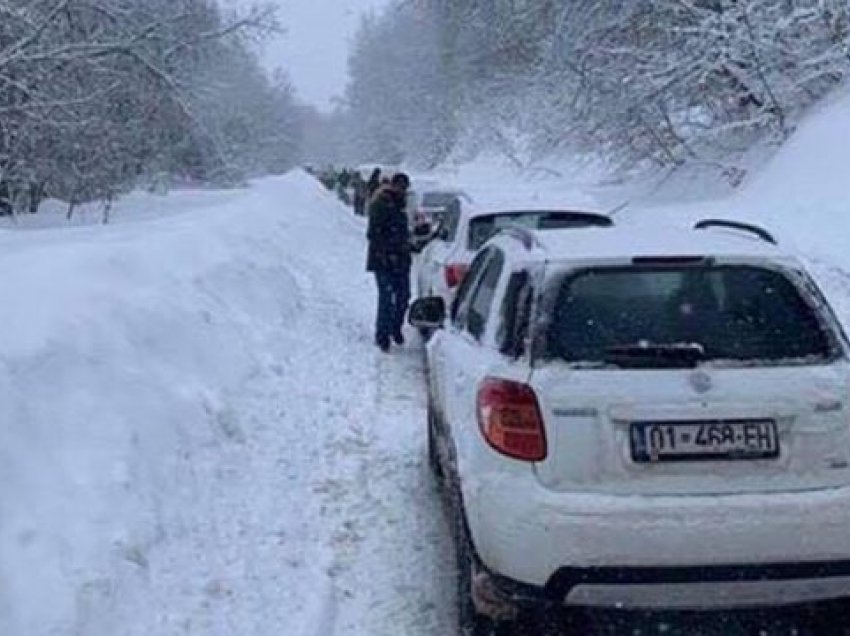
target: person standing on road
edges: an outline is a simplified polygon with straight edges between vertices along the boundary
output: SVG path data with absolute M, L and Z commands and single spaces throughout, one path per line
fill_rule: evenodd
M 384 352 L 389 351 L 391 338 L 398 345 L 404 344 L 402 328 L 410 296 L 410 271 L 411 263 L 409 227 L 405 211 L 406 193 L 410 185 L 409 177 L 402 172 L 393 176 L 389 184 L 381 187 L 377 190 L 370 203 L 367 235 L 368 243 L 367 271 L 373 272 L 377 282 L 378 301 L 375 337 L 375 343 Z
M 353 205 L 355 215 L 364 217 L 367 198 L 366 184 L 359 172 L 355 171 L 351 181 L 353 190 Z

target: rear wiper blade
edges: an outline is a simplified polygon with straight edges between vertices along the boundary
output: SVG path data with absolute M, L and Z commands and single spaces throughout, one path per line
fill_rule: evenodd
M 641 341 L 636 343 L 612 346 L 605 349 L 605 362 L 623 366 L 664 367 L 692 367 L 705 358 L 705 349 L 700 343 L 654 343 L 646 341 Z

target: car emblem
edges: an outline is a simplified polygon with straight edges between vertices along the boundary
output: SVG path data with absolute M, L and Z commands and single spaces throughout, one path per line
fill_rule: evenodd
M 713 388 L 713 381 L 710 375 L 704 371 L 695 371 L 689 375 L 689 382 L 694 390 L 696 392 L 701 394 L 706 393 Z

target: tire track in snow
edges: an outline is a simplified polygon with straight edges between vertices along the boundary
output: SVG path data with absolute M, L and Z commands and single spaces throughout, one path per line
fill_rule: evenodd
M 441 582 L 415 581 L 440 561 L 431 553 L 443 548 L 440 511 L 424 465 L 421 429 L 424 420 L 420 354 L 411 344 L 387 357 L 372 347 L 368 320 L 352 320 L 340 314 L 344 304 L 321 296 L 322 284 L 316 281 L 310 286 L 319 294 L 306 299 L 303 321 L 323 334 L 322 339 L 305 344 L 293 366 L 305 369 L 321 367 L 325 381 L 318 398 L 328 406 L 317 442 L 323 449 L 320 467 L 315 468 L 313 492 L 321 499 L 322 523 L 332 555 L 328 575 L 337 599 L 334 627 L 328 614 L 316 617 L 326 634 L 422 634 L 447 633 Z M 357 395 L 350 395 L 352 377 L 357 379 Z

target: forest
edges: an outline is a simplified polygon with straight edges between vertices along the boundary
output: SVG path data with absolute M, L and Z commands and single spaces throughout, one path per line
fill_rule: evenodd
M 803 114 L 841 84 L 850 68 L 850 2 L 841 0 L 390 0 L 386 8 L 365 15 L 351 47 L 346 92 L 330 115 L 300 103 L 285 71 L 269 72 L 261 62 L 261 42 L 283 30 L 272 7 L 259 5 L 236 12 L 223 10 L 216 0 L 0 0 L 0 215 L 35 211 L 45 196 L 67 201 L 69 214 L 79 202 L 105 201 L 136 187 L 167 188 L 176 184 L 234 186 L 253 176 L 283 172 L 300 162 L 347 164 L 370 162 L 428 168 L 493 152 L 519 165 L 566 156 L 594 158 L 613 174 L 676 170 L 685 165 L 706 165 L 733 186 L 742 179 L 739 157 L 755 146 L 780 144 L 792 133 Z
M 266 73 L 258 59 L 256 43 L 279 28 L 273 10 L 259 5 L 236 14 L 223 11 L 214 0 L 0 0 L 0 214 L 35 212 L 45 195 L 69 202 L 69 216 L 75 204 L 95 200 L 109 202 L 120 193 L 135 187 L 168 187 L 174 183 L 232 185 L 249 176 L 285 171 L 296 161 L 300 134 L 299 110 L 287 75 Z
M 406 162 L 429 168 L 450 159 L 463 161 L 483 151 L 495 151 L 519 163 L 569 153 L 600 158 L 612 172 L 664 169 L 699 163 L 716 169 L 733 183 L 740 178 L 734 158 L 758 143 L 778 144 L 788 137 L 803 114 L 841 82 L 850 68 L 850 4 L 845 0 L 462 0 L 395 0 L 386 10 L 363 19 L 350 61 L 351 78 L 344 105 L 334 114 L 337 137 L 327 145 L 335 151 L 391 163 Z

